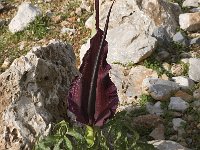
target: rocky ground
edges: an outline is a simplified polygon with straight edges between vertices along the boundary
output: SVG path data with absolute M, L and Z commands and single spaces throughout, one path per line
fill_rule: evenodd
M 132 116 L 132 121 L 129 123 L 134 126 L 140 135 L 141 139 L 158 145 L 158 149 L 165 149 L 162 145 L 172 146 L 174 150 L 179 148 L 186 149 L 188 148 L 196 150 L 200 149 L 200 41 L 200 0 L 135 0 L 131 1 L 123 0 L 116 0 L 111 14 L 107 40 L 109 44 L 108 61 L 112 67 L 110 74 L 113 81 L 117 85 L 120 102 L 118 111 L 127 110 Z M 34 138 L 41 134 L 45 134 L 51 126 L 52 121 L 64 119 L 66 115 L 65 104 L 63 100 L 68 89 L 72 79 L 78 72 L 75 66 L 79 66 L 82 58 L 89 46 L 89 39 L 91 30 L 93 28 L 92 5 L 91 1 L 47 0 L 29 1 L 33 4 L 25 3 L 19 0 L 0 0 L 0 64 L 1 68 L 0 83 L 0 136 L 2 140 L 0 142 L 0 149 L 4 147 L 11 148 L 19 146 L 29 147 L 33 144 Z M 102 0 L 100 17 L 101 27 L 103 28 L 108 9 L 111 3 L 109 0 Z M 162 140 L 159 145 L 159 141 L 151 141 L 154 140 Z

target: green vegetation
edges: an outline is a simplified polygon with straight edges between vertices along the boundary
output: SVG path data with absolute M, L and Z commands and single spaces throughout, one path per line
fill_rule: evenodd
M 183 68 L 183 74 L 184 76 L 188 76 L 189 66 L 189 65 L 190 64 L 181 62 L 181 64 Z
M 128 69 L 129 69 L 135 66 L 136 64 L 132 62 L 124 63 L 126 64 L 119 62 L 113 62 L 113 64 L 117 64 L 127 68 Z
M 0 64 L 3 63 L 4 59 L 7 57 L 11 59 L 12 60 L 24 54 L 29 50 L 30 50 L 30 47 L 26 47 L 21 50 L 19 49 L 21 43 L 19 42 L 32 41 L 39 40 L 46 36 L 48 32 L 48 28 L 50 20 L 48 17 L 43 16 L 41 17 L 37 17 L 35 21 L 28 26 L 26 30 L 12 34 L 5 26 L 0 28 L 0 53 L 1 57 Z
M 140 97 L 139 102 L 140 106 L 144 107 L 145 105 L 146 107 L 147 102 L 153 102 L 154 100 L 150 95 L 142 94 Z
M 63 25 L 68 28 L 73 28 L 77 31 L 74 35 L 64 34 L 59 34 L 63 26 L 61 23 L 56 23 L 53 19 L 53 17 L 50 18 L 45 15 L 36 18 L 36 20 L 30 24 L 27 28 L 20 32 L 13 34 L 9 31 L 7 25 L 0 27 L 0 67 L 6 58 L 8 58 L 12 61 L 19 56 L 24 55 L 34 46 L 36 42 L 41 45 L 46 44 L 49 40 L 54 39 L 58 39 L 71 44 L 73 47 L 77 57 L 77 60 L 79 60 L 78 55 L 80 47 L 88 38 L 90 35 L 90 30 L 86 29 L 84 24 L 91 14 L 86 11 L 83 11 L 81 16 L 78 16 L 74 13 L 76 9 L 80 4 L 80 1 L 77 0 L 73 1 L 63 1 L 59 3 L 38 3 L 39 6 L 44 12 L 50 8 L 51 6 L 52 10 L 57 10 L 57 14 L 53 14 L 56 16 L 61 16 L 62 19 L 61 22 L 64 21 L 69 24 Z M 25 45 L 20 50 L 20 45 Z M 60 11 L 62 7 L 65 11 Z M 15 13 L 14 10 L 12 10 L 12 13 Z M 6 15 L 12 16 L 9 14 L 3 14 Z M 10 1 L 7 2 L 10 3 Z
M 116 114 L 114 118 L 107 123 L 105 125 L 102 129 L 95 127 L 94 128 L 84 125 L 81 127 L 76 126 L 71 124 L 64 121 L 62 121 L 55 126 L 53 131 L 52 134 L 44 138 L 39 138 L 34 148 L 36 150 L 46 150 L 51 149 L 55 150 L 66 149 L 73 150 L 77 149 L 82 150 L 88 149 L 89 150 L 95 150 L 99 149 L 103 150 L 114 149 L 119 149 L 142 150 L 146 149 L 150 150 L 154 150 L 155 148 L 151 145 L 141 141 L 139 135 L 130 124 L 131 119 L 128 113 L 126 112 L 120 112 Z
M 169 77 L 173 76 L 172 75 L 170 72 L 165 69 L 164 68 L 162 65 L 162 63 L 155 59 L 157 58 L 154 57 L 149 57 L 145 60 L 144 61 L 143 65 L 147 68 L 154 70 L 157 72 L 158 76 L 163 76 L 161 75 L 165 74 Z

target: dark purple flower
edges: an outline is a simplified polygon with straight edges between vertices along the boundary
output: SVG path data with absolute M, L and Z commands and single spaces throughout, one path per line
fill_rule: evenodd
M 96 28 L 97 32 L 94 36 L 90 41 L 90 48 L 86 53 L 83 59 L 80 69 L 81 76 L 77 76 L 72 83 L 69 91 L 68 100 L 68 109 L 76 116 L 76 120 L 82 123 L 91 125 L 92 126 L 103 126 L 103 125 L 107 119 L 111 118 L 114 114 L 116 110 L 118 104 L 118 100 L 117 91 L 116 87 L 109 77 L 109 70 L 111 69 L 110 65 L 106 61 L 108 49 L 108 43 L 106 40 L 105 41 L 108 27 L 109 18 L 113 4 L 110 8 L 107 19 L 105 27 L 103 32 L 99 27 L 99 0 L 95 0 L 96 18 Z

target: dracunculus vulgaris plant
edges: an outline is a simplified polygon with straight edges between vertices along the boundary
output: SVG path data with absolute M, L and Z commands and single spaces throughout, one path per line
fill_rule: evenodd
M 109 18 L 114 1 L 113 2 L 108 13 L 106 23 L 103 32 L 99 26 L 99 0 L 95 0 L 95 6 L 96 14 L 95 18 L 96 22 L 96 34 L 91 38 L 90 43 L 90 47 L 86 53 L 84 57 L 81 65 L 79 70 L 82 75 L 75 77 L 75 78 L 71 85 L 68 96 L 68 110 L 74 114 L 78 122 L 88 125 L 92 127 L 101 127 L 105 124 L 107 120 L 113 117 L 117 108 L 118 102 L 117 90 L 116 87 L 109 77 L 109 71 L 112 67 L 106 61 L 108 50 L 108 43 L 106 40 Z

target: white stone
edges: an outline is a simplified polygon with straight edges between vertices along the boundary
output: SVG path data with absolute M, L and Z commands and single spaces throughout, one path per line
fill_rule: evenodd
M 189 107 L 189 103 L 186 102 L 179 97 L 171 97 L 170 100 L 170 102 L 168 106 L 169 109 L 183 112 Z
M 179 20 L 180 28 L 184 30 L 193 32 L 198 31 L 200 30 L 200 12 L 195 12 L 197 13 L 188 13 L 180 14 L 179 16 Z
M 198 7 L 200 4 L 200 0 L 186 0 L 184 1 L 182 6 L 185 7 Z
M 94 23 L 94 16 L 93 15 L 91 16 L 87 19 L 85 23 L 85 27 L 91 29 L 92 31 L 92 27 L 93 28 L 95 24 Z
M 200 59 L 198 58 L 190 58 L 189 61 L 189 72 L 188 70 L 189 78 L 190 78 L 195 81 L 198 82 L 200 82 L 200 66 L 199 68 L 200 64 Z
M 166 100 L 170 98 L 172 94 L 173 94 L 180 89 L 180 86 L 176 83 L 171 81 L 159 79 L 160 78 L 146 78 L 145 80 L 144 78 L 142 85 L 142 89 L 144 93 L 149 94 L 156 100 Z
M 159 101 L 157 102 L 153 105 L 153 104 L 148 102 L 146 105 L 146 107 L 147 111 L 151 114 L 162 115 L 163 114 L 163 110 L 161 108 L 161 102 Z
M 181 88 L 185 90 L 190 89 L 192 89 L 195 84 L 192 79 L 191 79 L 187 77 L 181 76 L 177 76 L 179 77 L 172 77 L 173 80 L 180 85 Z
M 176 131 L 178 131 L 179 128 L 183 128 L 183 127 L 186 122 L 187 121 L 185 121 L 180 118 L 174 118 L 172 121 L 173 125 L 173 129 Z
M 74 29 L 63 27 L 61 30 L 62 35 L 63 34 L 67 33 L 70 34 L 70 35 L 75 33 L 77 31 Z
M 9 25 L 9 30 L 13 33 L 21 31 L 25 28 L 32 22 L 36 19 L 37 16 L 41 15 L 41 10 L 38 8 L 29 3 L 25 2 L 23 3 L 19 6 L 18 11 L 16 15 L 11 21 Z
M 6 69 L 9 67 L 10 63 L 11 63 L 9 58 L 6 58 L 3 63 L 1 67 L 1 68 Z

